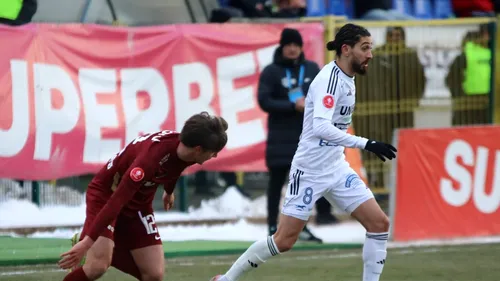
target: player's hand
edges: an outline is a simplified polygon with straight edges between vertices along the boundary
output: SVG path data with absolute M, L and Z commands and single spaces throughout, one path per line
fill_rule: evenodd
M 397 157 L 396 156 L 395 152 L 397 152 L 396 148 L 389 144 L 372 140 L 368 140 L 368 141 L 365 147 L 365 150 L 369 151 L 377 155 L 381 160 L 385 162 L 386 161 L 385 157 L 386 158 L 390 160 Z
M 304 97 L 297 99 L 295 102 L 295 108 L 298 112 L 302 112 L 304 111 L 305 103 L 305 98 Z
M 175 199 L 174 193 L 170 194 L 170 195 L 166 192 L 164 190 L 163 198 L 164 206 L 165 210 L 168 210 L 172 208 L 174 203 Z
M 58 263 L 58 264 L 61 269 L 68 269 L 76 267 L 81 261 L 83 257 L 90 248 L 92 246 L 93 242 L 87 235 L 83 240 L 79 242 L 71 248 L 71 250 L 61 255 L 61 259 Z

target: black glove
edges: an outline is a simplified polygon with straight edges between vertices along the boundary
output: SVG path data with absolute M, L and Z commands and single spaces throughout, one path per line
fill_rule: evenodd
M 396 157 L 395 151 L 396 152 L 397 152 L 396 148 L 391 145 L 392 144 L 387 144 L 382 142 L 378 142 L 373 140 L 368 140 L 368 141 L 365 147 L 365 150 L 369 151 L 377 155 L 381 160 L 385 162 L 387 160 L 384 158 L 391 160 Z

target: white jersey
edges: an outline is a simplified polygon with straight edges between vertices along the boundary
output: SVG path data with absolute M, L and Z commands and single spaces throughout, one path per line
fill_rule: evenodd
M 352 116 L 355 106 L 355 98 L 356 94 L 354 77 L 346 75 L 337 65 L 334 60 L 322 68 L 311 84 L 305 102 L 305 107 L 303 123 L 303 128 L 298 147 L 292 162 L 292 166 L 301 170 L 307 173 L 318 174 L 332 173 L 335 168 L 340 164 L 346 164 L 344 152 L 345 147 L 364 148 L 368 139 L 351 135 L 346 133 L 352 121 Z

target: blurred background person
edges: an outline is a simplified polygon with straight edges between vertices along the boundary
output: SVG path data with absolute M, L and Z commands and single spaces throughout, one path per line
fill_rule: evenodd
M 33 17 L 37 10 L 38 5 L 37 0 L 0 0 L 0 24 L 4 24 L 14 26 L 30 23 Z
M 272 17 L 279 18 L 294 18 L 306 16 L 307 11 L 306 2 L 305 0 L 277 0 L 276 5 L 272 13 Z
M 354 17 L 364 20 L 404 20 L 415 19 L 412 16 L 405 14 L 393 9 L 393 0 L 356 0 L 354 7 Z
M 366 115 L 359 115 L 353 119 L 355 130 L 362 135 L 370 135 L 384 142 L 391 142 L 394 130 L 398 128 L 409 128 L 414 127 L 414 111 L 418 106 L 418 101 L 423 96 L 425 80 L 424 68 L 421 64 L 416 50 L 407 46 L 405 30 L 399 26 L 387 27 L 385 38 L 385 43 L 372 50 L 373 58 L 370 63 L 370 69 L 365 76 L 356 77 L 357 93 L 358 100 L 368 103 L 382 102 L 389 105 L 394 100 L 393 110 L 382 111 L 378 110 Z M 380 163 L 377 158 L 367 152 L 362 152 L 364 161 L 373 163 L 381 168 L 369 170 L 369 186 L 385 186 L 386 182 L 382 168 L 384 164 Z M 384 77 L 388 83 L 380 83 L 380 77 Z
M 307 11 L 306 4 L 306 0 L 228 0 L 228 6 L 235 9 L 239 10 L 245 17 L 252 18 L 294 18 L 306 16 Z
M 478 17 L 491 16 L 495 16 L 495 11 L 498 12 L 498 8 L 500 8 L 500 0 L 452 0 L 451 2 L 454 13 L 457 17 Z
M 492 60 L 492 52 L 490 48 L 491 38 L 488 24 L 481 24 L 478 31 L 468 32 L 462 42 L 462 51 L 460 55 L 456 57 L 450 67 L 450 71 L 447 78 L 447 84 L 450 89 L 455 100 L 459 101 L 454 104 L 452 124 L 456 126 L 484 124 L 489 123 L 490 114 L 488 109 L 490 101 L 489 94 L 491 90 Z

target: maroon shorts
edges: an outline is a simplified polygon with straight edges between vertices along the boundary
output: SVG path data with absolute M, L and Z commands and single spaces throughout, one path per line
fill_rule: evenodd
M 142 211 L 138 211 L 133 215 L 126 216 L 122 213 L 99 235 L 115 241 L 115 247 L 126 250 L 131 250 L 154 245 L 161 245 L 162 243 L 160 235 L 157 228 L 153 212 L 149 210 Z M 101 196 L 97 199 L 90 194 L 87 194 L 86 203 L 86 218 L 80 239 L 83 239 L 92 226 L 95 218 L 104 205 L 107 199 L 106 196 Z

